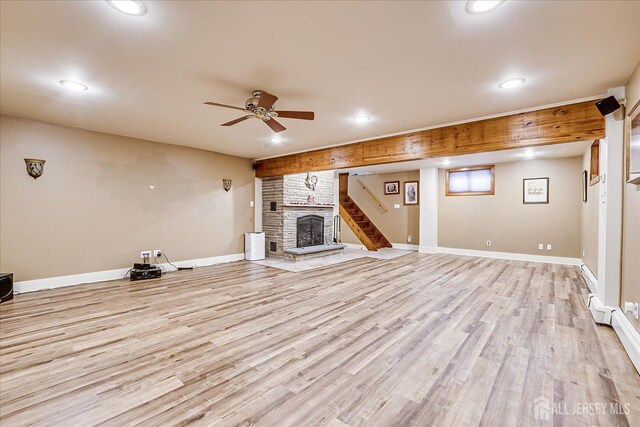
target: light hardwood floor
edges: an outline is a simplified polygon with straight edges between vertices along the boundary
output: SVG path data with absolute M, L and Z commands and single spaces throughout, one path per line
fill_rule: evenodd
M 389 260 L 365 258 L 297 274 L 243 261 L 168 275 L 158 280 L 139 282 L 120 281 L 71 287 L 18 295 L 13 302 L 0 305 L 0 422 L 1 426 L 41 425 L 234 425 L 238 424 L 281 425 L 381 426 L 418 425 L 640 425 L 640 379 L 611 328 L 595 325 L 585 307 L 586 290 L 576 267 L 442 255 L 412 254 Z M 552 414 L 548 421 L 535 421 L 534 400 L 540 396 L 564 411 L 582 414 Z M 631 413 L 608 414 L 614 402 Z

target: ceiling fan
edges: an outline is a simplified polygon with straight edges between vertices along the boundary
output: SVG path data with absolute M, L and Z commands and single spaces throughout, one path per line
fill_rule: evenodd
M 220 126 L 231 126 L 241 122 L 250 118 L 256 118 L 262 120 L 276 133 L 286 130 L 284 126 L 274 119 L 278 117 L 307 120 L 314 120 L 314 112 L 296 111 L 276 111 L 274 105 L 278 97 L 261 90 L 254 90 L 252 96 L 245 103 L 245 108 L 238 107 L 212 102 L 205 102 L 205 104 L 239 110 L 250 114 L 223 124 Z

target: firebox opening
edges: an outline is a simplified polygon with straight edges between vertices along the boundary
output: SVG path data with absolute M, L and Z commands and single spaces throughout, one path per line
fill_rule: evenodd
M 308 215 L 297 218 L 297 246 L 298 248 L 311 246 L 322 245 L 324 244 L 324 218 L 317 215 Z

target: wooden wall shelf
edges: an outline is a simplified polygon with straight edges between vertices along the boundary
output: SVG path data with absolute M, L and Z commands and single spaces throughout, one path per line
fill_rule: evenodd
M 307 208 L 327 208 L 332 209 L 336 206 L 333 204 L 320 205 L 318 204 L 282 204 L 283 208 L 284 207 Z

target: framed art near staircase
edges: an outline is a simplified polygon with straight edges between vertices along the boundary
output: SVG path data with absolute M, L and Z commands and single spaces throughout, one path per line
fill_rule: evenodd
M 404 183 L 404 205 L 419 205 L 419 181 L 408 181 Z
M 389 182 L 385 182 L 384 185 L 384 195 L 400 194 L 400 182 L 398 181 L 393 181 Z

